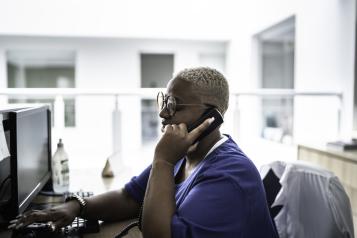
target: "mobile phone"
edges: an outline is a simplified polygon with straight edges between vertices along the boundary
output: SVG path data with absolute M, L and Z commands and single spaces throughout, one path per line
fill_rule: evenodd
M 201 133 L 199 137 L 195 140 L 193 144 L 197 143 L 196 142 L 201 140 L 208 135 L 215 129 L 223 123 L 223 118 L 221 114 L 218 110 L 214 108 L 211 108 L 206 111 L 203 114 L 199 119 L 192 124 L 188 126 L 188 132 L 192 131 L 193 129 L 197 127 L 205 121 L 206 119 L 214 117 L 215 119 L 203 133 Z

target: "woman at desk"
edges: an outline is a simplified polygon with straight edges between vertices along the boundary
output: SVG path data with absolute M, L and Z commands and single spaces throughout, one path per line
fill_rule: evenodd
M 121 190 L 108 192 L 103 194 L 84 199 L 76 197 L 62 205 L 48 210 L 31 212 L 20 217 L 15 223 L 16 228 L 38 221 L 52 221 L 55 227 L 61 227 L 71 223 L 76 216 L 92 219 L 99 219 L 105 221 L 118 221 L 136 218 L 143 206 L 141 224 L 143 237 L 147 238 L 152 237 L 158 238 L 163 237 L 182 238 L 191 237 L 218 238 L 238 237 L 261 238 L 278 237 L 268 210 L 265 194 L 259 174 L 254 165 L 241 150 L 229 135 L 221 134 L 219 128 L 219 112 L 223 115 L 228 108 L 229 94 L 228 84 L 224 76 L 214 69 L 201 67 L 197 68 L 186 69 L 178 73 L 168 84 L 166 94 L 159 93 L 157 99 L 162 121 L 162 136 L 156 146 L 152 165 L 130 181 Z M 214 127 L 213 131 L 207 134 L 207 129 Z

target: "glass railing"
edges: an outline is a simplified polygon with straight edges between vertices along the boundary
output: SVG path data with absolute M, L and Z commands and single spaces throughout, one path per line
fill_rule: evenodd
M 297 157 L 297 144 L 304 144 L 308 143 L 323 144 L 328 141 L 335 140 L 341 136 L 341 122 L 343 98 L 340 92 L 303 91 L 278 89 L 262 89 L 253 91 L 232 93 L 234 106 L 233 119 L 233 129 L 241 147 L 252 159 L 258 167 L 275 160 L 295 160 Z
M 44 103 L 49 104 L 52 112 L 52 150 L 55 151 L 57 141 L 62 138 L 70 158 L 70 166 L 77 168 L 103 167 L 107 158 L 111 158 L 113 166 L 129 168 L 133 174 L 137 173 L 148 165 L 152 160 L 155 144 L 161 134 L 160 130 L 161 124 L 155 102 L 157 92 L 164 89 L 154 88 L 113 90 L 109 89 L 60 89 L 56 88 L 26 89 L 0 89 L 0 107 L 13 103 Z M 313 138 L 321 141 L 335 139 L 340 136 L 342 94 L 337 92 L 300 92 L 292 90 L 269 90 L 265 89 L 247 92 L 235 92 L 231 93 L 229 109 L 225 116 L 225 123 L 222 127 L 222 131 L 232 136 L 258 167 L 262 164 L 278 159 L 291 160 L 296 158 L 296 144 L 300 143 Z

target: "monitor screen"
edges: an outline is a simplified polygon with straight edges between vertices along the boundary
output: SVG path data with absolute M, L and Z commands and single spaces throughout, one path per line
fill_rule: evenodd
M 10 219 L 22 212 L 27 208 L 34 198 L 49 181 L 51 177 L 51 124 L 50 111 L 48 106 L 38 106 L 36 107 L 16 108 L 0 111 L 4 118 L 3 123 L 7 145 L 10 153 L 10 157 L 3 159 L 0 163 L 0 170 L 3 175 L 0 179 L 7 180 L 3 187 L 3 191 L 7 191 L 3 197 L 11 197 L 5 209 L 0 209 L 0 218 L 3 217 Z
M 48 121 L 47 110 L 33 109 L 35 110 L 29 110 L 23 113 L 19 113 L 17 117 L 17 128 L 16 132 L 17 144 L 17 174 L 18 200 L 19 212 L 23 212 L 32 200 L 35 195 L 39 192 L 47 181 L 50 175 L 49 156 L 49 144 Z

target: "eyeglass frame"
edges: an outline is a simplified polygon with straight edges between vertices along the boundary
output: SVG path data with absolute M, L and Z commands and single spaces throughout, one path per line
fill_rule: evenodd
M 157 100 L 156 100 L 158 108 L 160 112 L 165 109 L 169 114 L 171 117 L 175 115 L 176 111 L 176 106 L 201 106 L 207 108 L 214 108 L 214 106 L 205 104 L 190 104 L 176 103 L 176 101 L 175 97 L 169 95 L 165 95 L 164 93 L 160 91 L 157 95 Z M 173 99 L 174 104 L 174 108 L 170 110 L 167 106 L 167 104 L 170 97 L 172 101 Z M 162 105 L 160 108 L 159 98 L 161 95 L 163 99 L 162 101 Z

